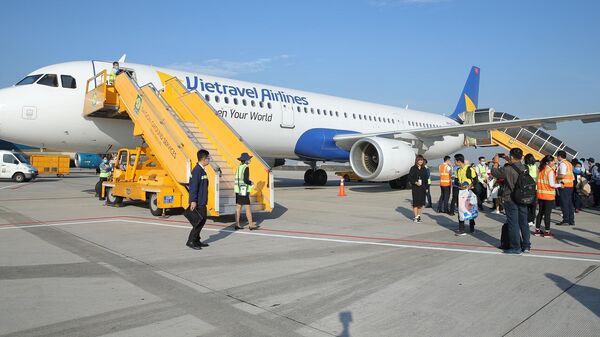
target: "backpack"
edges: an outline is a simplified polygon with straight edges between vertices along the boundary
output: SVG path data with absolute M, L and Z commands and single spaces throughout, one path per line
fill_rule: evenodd
M 515 165 L 511 165 L 519 174 L 514 186 L 511 197 L 515 203 L 523 205 L 533 205 L 536 200 L 536 189 L 537 185 L 535 180 L 531 176 L 527 170 L 520 171 Z
M 475 171 L 474 166 L 474 164 L 470 164 L 466 171 L 466 178 L 470 180 L 474 180 L 472 179 L 476 178 L 476 173 L 474 174 L 473 172 Z

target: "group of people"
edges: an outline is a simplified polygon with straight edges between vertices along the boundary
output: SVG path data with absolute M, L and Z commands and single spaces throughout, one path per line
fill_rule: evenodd
M 484 202 L 489 201 L 492 205 L 491 210 L 498 214 L 502 212 L 506 214 L 506 227 L 502 247 L 506 253 L 515 254 L 529 252 L 531 246 L 529 226 L 536 226 L 533 235 L 550 238 L 554 236 L 550 228 L 552 210 L 559 204 L 562 212 L 562 220 L 558 225 L 575 226 L 575 213 L 584 207 L 583 199 L 588 198 L 596 208 L 600 202 L 600 164 L 596 163 L 593 158 L 568 161 L 565 151 L 558 151 L 555 156 L 547 155 L 538 162 L 532 154 L 524 155 L 520 148 L 512 148 L 508 155 L 496 154 L 490 162 L 481 156 L 477 164 L 470 164 L 462 154 L 455 154 L 453 164 L 450 156 L 445 156 L 438 168 L 440 177 L 440 196 L 437 206 L 437 212 L 452 215 L 459 211 L 458 228 L 455 235 L 460 236 L 466 235 L 466 220 L 469 220 L 469 232 L 475 232 L 475 216 L 465 216 L 458 209 L 459 194 L 467 195 L 466 191 L 477 200 L 476 210 L 485 211 Z M 427 205 L 426 198 L 431 188 L 431 175 L 425 158 L 417 154 L 414 167 L 409 172 L 408 179 L 412 187 L 414 222 L 420 223 L 423 208 Z M 501 166 L 500 158 L 506 160 Z M 466 206 L 471 206 L 467 197 Z M 544 228 L 540 228 L 543 220 Z

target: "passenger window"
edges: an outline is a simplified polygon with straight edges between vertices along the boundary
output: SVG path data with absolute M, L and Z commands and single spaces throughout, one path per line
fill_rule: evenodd
M 239 99 L 235 98 L 233 100 L 234 105 L 237 105 L 238 104 L 238 100 Z
M 314 108 L 309 109 L 312 111 L 310 112 L 314 114 Z
M 53 74 L 46 74 L 36 83 L 38 84 L 53 87 L 58 87 L 58 82 L 57 75 Z
M 340 112 L 336 111 L 335 112 L 336 117 L 339 117 L 339 113 Z
M 299 105 L 297 108 L 298 113 L 299 112 L 301 112 L 301 109 Z
M 320 115 L 320 111 L 318 110 L 317 109 L 317 114 Z M 311 111 L 314 115 L 314 110 L 312 109 L 311 110 Z
M 242 101 L 243 106 L 246 106 L 247 104 L 246 100 L 244 98 Z
M 329 114 L 331 116 L 333 116 L 333 113 L 330 109 Z
M 304 107 L 304 112 L 307 113 L 308 113 L 308 108 L 306 107 Z
M 251 106 L 254 107 L 255 107 L 255 101 L 253 100 L 251 100 Z
M 215 95 L 215 97 L 214 98 L 216 103 L 219 103 L 220 99 L 220 96 Z
M 348 117 L 346 112 L 344 112 L 344 117 L 347 118 Z
M 68 88 L 75 89 L 76 87 L 76 79 L 69 75 L 61 75 L 61 79 L 62 87 L 64 88 Z
M 210 102 L 210 97 L 207 93 L 205 96 L 205 100 L 208 102 Z
M 41 74 L 37 74 L 35 75 L 31 75 L 26 77 L 17 83 L 16 86 L 33 84 L 34 83 L 43 75 Z
M 259 101 L 259 104 L 260 108 L 264 108 L 264 104 L 263 101 Z
M 353 113 L 352 115 L 354 120 L 355 118 L 356 120 L 356 114 Z
M 224 98 L 224 102 L 225 104 L 229 104 L 229 99 L 226 95 Z
M 271 103 L 269 101 L 267 104 L 268 109 L 271 109 L 272 107 Z
M 361 119 L 362 121 L 362 115 L 359 114 L 358 116 L 360 121 Z
M 317 109 L 317 111 L 320 115 L 320 109 Z

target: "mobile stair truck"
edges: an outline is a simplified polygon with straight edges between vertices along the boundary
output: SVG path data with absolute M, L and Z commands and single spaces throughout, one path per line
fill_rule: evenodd
M 244 151 L 255 157 L 250 165 L 251 179 L 254 183 L 251 199 L 252 210 L 270 212 L 274 206 L 274 194 L 273 177 L 271 169 L 209 104 L 195 91 L 188 91 L 178 79 L 159 72 L 164 88 L 159 91 L 151 84 L 139 86 L 130 72 L 125 71 L 115 77 L 114 86 L 107 85 L 107 73 L 105 69 L 87 81 L 83 116 L 87 118 L 129 118 L 133 123 L 133 135 L 143 138 L 144 145 L 135 149 L 120 149 L 112 176 L 103 186 L 102 192 L 109 203 L 119 203 L 126 199 L 146 201 L 153 215 L 162 215 L 165 209 L 189 207 L 188 187 L 191 171 L 197 162 L 197 151 L 204 149 L 210 152 L 212 162 L 205 168 L 210 182 L 207 210 L 209 216 L 235 214 L 234 174 L 239 162 L 237 158 Z

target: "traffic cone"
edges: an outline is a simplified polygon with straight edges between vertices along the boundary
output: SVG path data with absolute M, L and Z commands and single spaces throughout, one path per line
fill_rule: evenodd
M 341 177 L 340 182 L 339 191 L 338 196 L 342 197 L 347 196 L 345 192 L 345 181 L 344 177 Z

